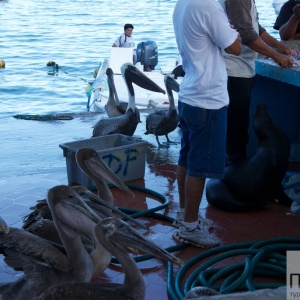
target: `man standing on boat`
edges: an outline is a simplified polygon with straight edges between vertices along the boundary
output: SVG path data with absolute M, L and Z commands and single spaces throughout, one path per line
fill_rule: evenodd
M 178 0 L 173 13 L 173 22 L 177 45 L 182 59 L 183 68 L 186 73 L 180 85 L 179 99 L 178 103 L 179 117 L 182 132 L 180 152 L 177 169 L 177 174 L 180 208 L 173 225 L 179 228 L 173 236 L 176 240 L 194 245 L 198 247 L 215 247 L 221 242 L 217 237 L 210 234 L 208 228 L 213 224 L 202 218 L 198 219 L 199 209 L 206 178 L 219 178 L 224 174 L 226 158 L 226 139 L 227 107 L 229 100 L 227 90 L 227 76 L 224 57 L 221 49 L 238 56 L 241 50 L 241 41 L 236 30 L 231 28 L 226 15 L 220 4 L 214 0 Z
M 124 27 L 124 33 L 118 38 L 117 38 L 115 42 L 112 46 L 113 47 L 131 48 L 135 46 L 134 38 L 133 38 L 132 34 L 134 27 L 132 24 L 125 24 Z

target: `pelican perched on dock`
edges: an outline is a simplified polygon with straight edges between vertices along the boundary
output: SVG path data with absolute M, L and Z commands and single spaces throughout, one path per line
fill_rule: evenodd
M 77 281 L 89 282 L 93 275 L 93 262 L 82 243 L 78 230 L 88 231 L 93 229 L 93 225 L 100 220 L 87 206 L 73 189 L 67 186 L 62 185 L 51 188 L 48 192 L 47 200 L 58 232 L 62 241 L 64 248 L 54 246 L 52 243 L 25 230 L 17 228 L 8 228 L 3 219 L 0 219 L 0 248 L 5 257 L 6 264 L 16 270 L 24 270 L 24 275 L 15 282 L 3 285 L 0 289 L 0 299 L 17 299 L 21 300 L 33 299 L 46 289 L 63 282 L 70 282 Z
M 92 180 L 93 180 L 97 188 L 99 198 L 97 199 L 94 194 L 84 187 L 80 186 L 74 186 L 73 189 L 83 197 L 88 202 L 86 203 L 96 208 L 93 203 L 97 202 L 96 204 L 108 207 L 108 209 L 118 213 L 120 215 L 129 219 L 133 222 L 135 222 L 135 220 L 126 215 L 119 210 L 112 206 L 114 201 L 113 196 L 105 180 L 113 184 L 120 189 L 134 197 L 134 194 L 118 176 L 110 169 L 97 152 L 97 151 L 91 148 L 79 148 L 76 153 L 76 161 L 81 170 Z M 28 215 L 24 218 L 23 229 L 29 229 L 32 224 L 39 220 L 43 219 L 52 220 L 50 209 L 46 200 L 38 200 L 36 205 L 32 208 L 33 212 Z M 107 206 L 106 203 L 111 205 Z
M 147 227 L 132 218 L 113 206 L 113 196 L 105 180 L 106 180 L 130 195 L 134 196 L 133 192 L 128 188 L 125 184 L 107 165 L 102 159 L 100 155 L 93 148 L 79 148 L 76 153 L 76 161 L 78 165 L 87 176 L 94 181 L 98 190 L 98 197 L 93 193 L 84 187 L 80 186 L 71 187 L 85 202 L 89 207 L 93 209 L 100 219 L 99 220 L 109 216 L 113 216 L 117 215 L 144 229 L 148 229 Z M 94 267 L 93 275 L 99 275 L 107 268 L 111 260 L 111 255 L 94 239 L 92 229 L 89 227 L 87 231 L 81 230 L 83 242 L 92 258 Z M 34 221 L 32 225 L 23 227 L 33 233 L 33 228 L 35 234 L 41 235 L 45 238 L 57 243 L 57 231 L 55 235 L 56 226 L 53 225 L 49 227 L 50 220 L 41 220 L 37 219 L 36 224 Z M 48 235 L 51 231 L 51 236 L 47 236 L 47 230 L 49 230 Z M 45 230 L 44 225 L 48 225 Z
M 76 161 L 78 165 L 81 169 L 88 177 L 94 181 L 98 190 L 98 195 L 110 204 L 113 205 L 113 201 L 114 202 L 112 193 L 105 181 L 106 180 L 113 184 L 117 187 L 126 192 L 134 196 L 133 192 L 129 189 L 121 179 L 110 169 L 97 152 L 97 151 L 91 148 L 79 148 L 76 153 Z M 100 274 L 107 268 L 110 263 L 111 259 L 111 255 L 105 248 L 102 244 L 95 240 L 95 250 L 91 254 L 94 264 L 94 275 Z M 147 229 L 137 221 L 131 218 L 126 215 L 127 219 L 145 229 Z M 89 200 L 93 200 L 94 195 L 93 197 L 90 193 Z
M 23 224 L 22 228 L 38 236 L 57 244 L 62 244 L 61 240 L 55 226 L 50 209 L 46 200 L 38 200 L 36 205 L 31 208 L 34 211 L 24 217 Z M 105 200 L 95 194 L 86 188 L 82 186 L 77 186 L 71 187 L 101 219 L 109 216 L 113 216 L 117 215 L 130 222 L 144 229 L 148 230 L 148 228 L 117 208 L 111 204 L 113 201 L 112 195 L 106 183 L 103 187 L 104 192 L 100 193 L 100 196 L 103 196 L 111 194 L 111 196 Z M 89 243 L 90 239 L 86 236 L 82 235 L 83 242 L 86 247 Z M 114 182 L 118 188 L 119 186 L 116 181 Z M 129 191 L 130 194 L 134 194 L 130 190 Z M 128 189 L 127 185 L 125 190 Z M 97 186 L 99 187 L 99 183 Z
M 170 143 L 173 143 L 169 139 L 168 134 L 176 129 L 178 122 L 178 113 L 176 108 L 172 91 L 179 92 L 179 85 L 177 81 L 169 74 L 164 76 L 164 80 L 169 100 L 169 106 L 168 110 L 158 110 L 148 115 L 146 119 L 146 135 L 150 134 L 154 134 L 156 138 L 159 147 L 164 148 L 168 148 Z M 158 137 L 163 135 L 167 138 L 167 145 L 162 145 L 159 141 Z
M 92 299 L 102 300 L 113 299 L 123 300 L 127 299 L 144 300 L 146 287 L 141 272 L 133 258 L 129 254 L 126 249 L 129 247 L 149 254 L 161 259 L 173 262 L 182 266 L 182 261 L 169 253 L 146 238 L 120 219 L 111 217 L 104 219 L 95 226 L 94 231 L 95 236 L 98 240 L 111 254 L 115 256 L 124 269 L 125 276 L 123 284 L 119 284 L 111 283 L 105 284 L 93 282 L 91 283 L 67 283 L 58 285 L 51 288 L 44 292 L 38 299 L 41 300 L 85 299 L 87 296 Z
M 106 71 L 107 78 L 109 90 L 109 95 L 107 103 L 105 106 L 105 111 L 109 118 L 123 115 L 126 111 L 128 104 L 129 103 L 122 101 L 121 103 L 120 101 L 116 90 L 113 75 L 114 77 L 113 71 L 111 68 L 107 68 Z M 136 112 L 139 113 L 139 112 L 136 107 Z
M 107 118 L 99 120 L 94 126 L 93 131 L 93 137 L 114 134 L 122 134 L 132 136 L 134 133 L 140 120 L 139 116 L 136 111 L 135 99 L 135 95 L 134 91 L 133 84 L 134 83 L 143 88 L 156 92 L 165 93 L 165 91 L 149 78 L 136 68 L 133 64 L 129 63 L 124 63 L 121 68 L 121 73 L 125 82 L 127 87 L 129 100 L 128 101 L 128 106 L 124 115 L 112 118 Z

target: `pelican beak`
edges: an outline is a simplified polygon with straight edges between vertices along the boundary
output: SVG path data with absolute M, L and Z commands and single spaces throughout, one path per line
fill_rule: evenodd
M 112 215 L 111 211 L 114 206 L 97 196 L 92 192 L 86 188 L 82 186 L 74 186 L 73 189 L 85 202 L 92 210 L 102 217 L 111 217 Z
M 149 228 L 139 222 L 114 206 L 108 203 L 104 200 L 99 197 L 92 192 L 82 187 L 77 187 L 79 188 L 74 187 L 77 193 L 79 193 L 81 197 L 83 195 L 80 193 L 85 193 L 85 196 L 87 196 L 87 205 L 91 207 L 92 210 L 97 211 L 101 214 L 106 216 L 107 217 L 112 217 L 113 215 L 111 211 L 127 220 L 141 228 L 148 230 L 149 230 Z M 104 209 L 102 208 L 105 207 Z
M 9 227 L 3 219 L 4 218 L 0 217 L 0 228 L 3 232 L 4 231 L 5 234 L 8 234 L 9 232 Z
M 77 197 L 75 202 L 73 198 L 71 201 L 67 201 L 65 202 L 68 206 L 73 208 L 87 217 L 92 221 L 95 223 L 98 223 L 101 219 L 87 204 L 83 201 L 79 195 L 78 194 L 78 199 Z
M 93 149 L 89 150 L 89 148 L 81 148 L 77 150 L 76 156 L 76 160 L 84 161 L 88 168 L 95 176 L 104 178 L 106 180 L 125 192 L 131 194 L 134 198 L 134 194 L 125 184 L 107 165 L 102 159 L 99 154 L 97 154 L 89 158 L 86 158 L 87 153 L 94 151 Z
M 149 254 L 160 259 L 169 261 L 179 265 L 183 265 L 183 262 L 178 258 L 174 256 L 150 240 L 146 238 L 133 228 L 121 220 L 116 218 L 107 218 L 98 224 L 97 224 L 95 229 L 97 233 L 97 226 L 102 226 L 114 228 L 114 232 L 112 232 L 112 236 L 109 240 L 116 248 L 121 247 L 125 249 L 129 247 Z M 109 238 L 107 234 L 105 238 Z
M 115 102 L 116 100 L 117 105 L 119 105 L 119 99 L 116 88 L 114 82 L 113 74 L 113 70 L 111 68 L 107 68 L 106 73 L 109 87 L 112 89 L 112 92 L 114 96 Z
M 179 91 L 179 85 L 177 81 L 169 74 L 168 74 L 166 75 L 165 75 L 164 79 L 165 85 L 169 93 L 170 93 L 171 89 L 172 90 L 178 93 Z
M 148 77 L 132 64 L 128 63 L 126 63 L 122 65 L 121 70 L 124 80 L 125 79 L 126 83 L 129 88 L 131 94 L 133 95 L 134 93 L 133 86 L 132 88 L 132 83 L 134 83 L 140 87 L 154 92 L 157 92 L 165 94 L 166 92 Z

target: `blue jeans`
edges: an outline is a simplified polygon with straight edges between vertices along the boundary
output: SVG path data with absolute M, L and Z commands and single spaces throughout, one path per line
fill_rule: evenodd
M 181 147 L 178 164 L 180 166 L 187 167 L 187 175 L 199 178 L 219 178 L 223 175 L 226 163 L 226 135 L 227 113 L 227 106 L 220 109 L 205 109 L 191 106 L 178 101 L 179 121 L 181 125 L 182 134 L 181 141 Z

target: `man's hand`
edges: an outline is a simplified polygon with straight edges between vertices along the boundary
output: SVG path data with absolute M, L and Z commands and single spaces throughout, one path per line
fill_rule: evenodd
M 293 66 L 294 62 L 289 56 L 279 53 L 273 58 L 276 63 L 278 63 L 279 66 L 283 68 L 291 68 Z
M 298 18 L 300 21 L 300 4 L 298 4 L 294 6 L 293 11 L 294 16 Z

